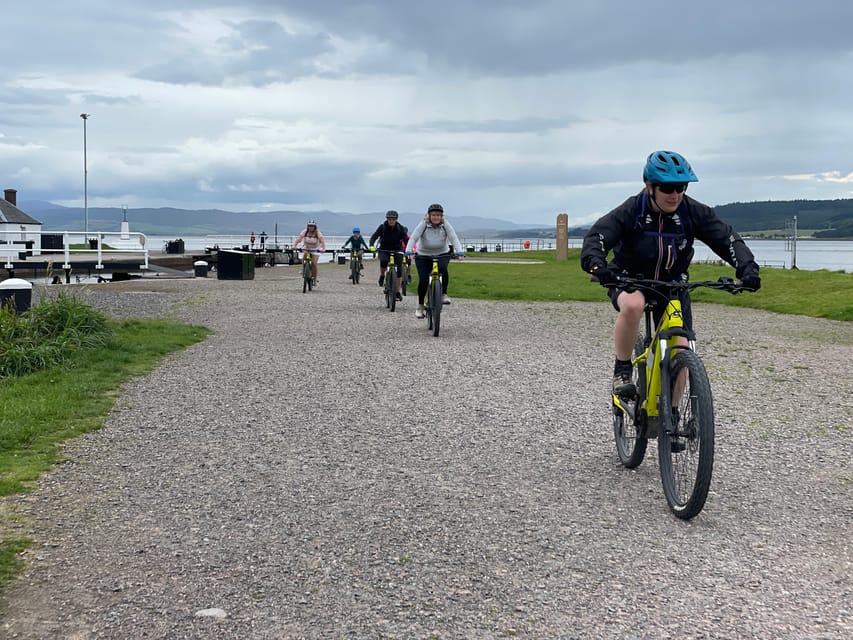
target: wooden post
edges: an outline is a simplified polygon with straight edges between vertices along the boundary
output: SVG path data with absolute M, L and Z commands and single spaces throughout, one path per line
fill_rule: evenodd
M 561 213 L 557 215 L 556 232 L 556 248 L 557 252 L 556 256 L 558 261 L 563 261 L 568 259 L 568 213 Z

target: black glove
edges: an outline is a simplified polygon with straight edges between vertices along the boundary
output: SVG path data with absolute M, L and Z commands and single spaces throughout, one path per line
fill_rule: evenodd
M 741 283 L 744 289 L 749 290 L 754 292 L 759 290 L 761 287 L 761 281 L 760 276 L 756 273 L 744 275 L 741 279 Z
M 591 275 L 598 280 L 599 284 L 605 287 L 612 287 L 618 285 L 617 274 L 610 269 L 606 265 L 593 267 Z

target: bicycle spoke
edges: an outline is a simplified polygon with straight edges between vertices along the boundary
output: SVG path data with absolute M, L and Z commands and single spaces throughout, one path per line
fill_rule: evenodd
M 618 457 L 625 468 L 635 468 L 641 464 L 645 455 L 648 441 L 644 430 L 637 425 L 636 418 L 641 402 L 639 397 L 633 401 L 634 418 L 618 407 L 613 406 L 614 434 Z M 641 395 L 645 388 L 645 379 L 644 370 L 635 367 L 632 376 L 635 387 Z M 642 338 L 637 338 L 633 354 L 634 358 L 638 357 L 644 350 Z
M 678 390 L 674 410 L 663 407 L 661 418 L 663 424 L 659 440 L 659 460 L 662 480 L 666 497 L 672 511 L 680 518 L 689 519 L 698 514 L 704 506 L 709 489 L 713 466 L 714 446 L 714 417 L 710 385 L 703 364 L 693 351 L 682 351 L 676 355 L 671 366 L 671 392 Z

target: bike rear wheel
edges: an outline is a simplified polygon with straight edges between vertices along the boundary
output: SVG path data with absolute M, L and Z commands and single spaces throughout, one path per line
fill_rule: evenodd
M 428 293 L 429 297 L 430 313 L 430 327 L 435 337 L 439 336 L 442 305 L 442 288 L 440 279 L 433 279 L 430 283 L 430 289 Z
M 710 486 L 713 467 L 715 434 L 713 401 L 709 379 L 703 363 L 695 352 L 681 349 L 670 362 L 669 389 L 662 390 L 660 402 L 661 424 L 658 446 L 659 465 L 664 492 L 671 511 L 680 519 L 691 519 L 701 511 L 706 501 Z M 679 377 L 683 378 L 683 390 L 679 390 Z M 677 411 L 673 411 L 673 398 Z
M 633 401 L 635 405 L 634 418 L 614 404 L 613 409 L 614 436 L 618 456 L 623 466 L 630 469 L 636 468 L 642 463 L 647 449 L 648 440 L 645 429 L 637 424 L 637 418 L 642 400 L 641 394 L 645 391 L 646 377 L 645 367 L 643 363 L 634 369 L 632 376 L 638 395 Z M 644 352 L 643 338 L 639 337 L 636 342 L 632 358 L 636 358 Z

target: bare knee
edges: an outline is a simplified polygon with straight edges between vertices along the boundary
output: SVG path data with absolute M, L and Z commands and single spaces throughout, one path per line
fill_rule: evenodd
M 638 321 L 642 316 L 645 305 L 645 298 L 641 292 L 636 291 L 634 292 L 623 292 L 618 296 L 617 301 L 619 312 L 626 320 L 633 321 Z

